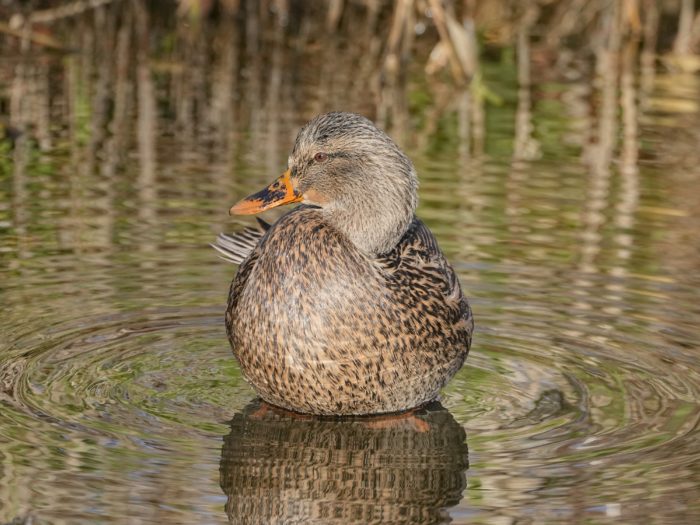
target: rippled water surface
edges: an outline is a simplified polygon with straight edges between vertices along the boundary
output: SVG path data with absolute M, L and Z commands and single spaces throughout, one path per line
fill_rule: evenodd
M 671 70 L 660 61 L 650 69 L 601 69 L 594 59 L 551 67 L 532 60 L 531 83 L 519 78 L 512 51 L 493 47 L 483 58 L 481 80 L 491 95 L 483 99 L 442 83 L 426 85 L 421 65 L 411 69 L 400 87 L 369 98 L 348 52 L 329 62 L 323 45 L 309 44 L 302 51 L 267 34 L 260 61 L 251 53 L 250 26 L 237 22 L 209 36 L 223 47 L 210 56 L 204 51 L 201 36 L 181 35 L 174 45 L 163 33 L 172 19 L 152 21 L 154 34 L 143 36 L 143 12 L 113 17 L 89 16 L 66 29 L 73 39 L 70 52 L 53 54 L 37 48 L 22 57 L 9 45 L 2 59 L 4 139 L 0 149 L 0 523 L 609 523 L 696 523 L 700 518 L 700 327 L 700 76 Z M 219 260 L 207 245 L 217 233 L 241 227 L 225 213 L 234 201 L 280 174 L 298 126 L 317 112 L 329 109 L 357 110 L 383 122 L 415 161 L 421 181 L 419 210 L 457 270 L 475 313 L 477 328 L 470 358 L 436 403 L 410 416 L 347 420 L 317 419 L 282 413 L 259 404 L 232 357 L 222 323 L 226 294 L 236 268 Z M 144 58 L 142 42 L 150 42 L 153 56 Z

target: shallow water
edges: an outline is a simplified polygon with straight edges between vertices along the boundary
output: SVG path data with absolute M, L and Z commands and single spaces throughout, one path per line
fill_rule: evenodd
M 120 39 L 121 24 L 108 17 L 87 17 L 66 28 L 75 53 L 19 55 L 6 47 L 0 63 L 8 94 L 2 110 L 8 137 L 0 146 L 0 521 L 47 523 L 457 523 L 692 523 L 700 518 L 700 370 L 697 365 L 700 318 L 700 134 L 700 77 L 664 68 L 595 72 L 593 65 L 575 61 L 551 70 L 533 65 L 531 87 L 519 83 L 511 51 L 490 49 L 481 63 L 484 83 L 499 99 L 485 105 L 458 88 L 425 82 L 420 66 L 411 67 L 407 82 L 381 100 L 405 97 L 406 106 L 384 122 L 413 158 L 421 178 L 419 215 L 430 225 L 457 271 L 475 312 L 477 330 L 468 362 L 445 390 L 440 405 L 400 418 L 342 421 L 297 417 L 261 408 L 240 374 L 225 338 L 223 315 L 228 285 L 235 271 L 206 246 L 218 232 L 241 227 L 225 215 L 232 202 L 280 174 L 297 127 L 318 111 L 340 108 L 382 115 L 361 89 L 347 89 L 353 56 L 324 61 L 324 45 L 304 49 L 268 36 L 259 62 L 248 47 L 223 46 L 214 59 L 202 51 L 202 39 L 187 33 L 168 48 L 172 19 L 153 17 L 151 58 L 143 61 L 134 34 Z M 238 22 L 211 37 L 219 46 L 239 42 Z

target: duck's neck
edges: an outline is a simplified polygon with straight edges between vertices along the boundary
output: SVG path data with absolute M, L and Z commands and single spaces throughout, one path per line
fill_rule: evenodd
M 330 223 L 347 237 L 357 248 L 371 256 L 376 256 L 388 252 L 395 247 L 410 225 L 413 219 L 417 200 L 414 190 L 399 198 L 379 199 L 356 199 L 349 203 L 342 205 L 324 207 L 323 211 Z

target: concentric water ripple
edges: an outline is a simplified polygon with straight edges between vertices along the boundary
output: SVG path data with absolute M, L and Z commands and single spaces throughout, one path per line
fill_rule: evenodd
M 17 409 L 36 417 L 74 430 L 102 434 L 120 439 L 130 435 L 169 436 L 218 430 L 217 424 L 226 421 L 250 392 L 243 382 L 237 380 L 238 374 L 225 340 L 220 341 L 222 321 L 221 313 L 209 308 L 185 312 L 176 310 L 82 318 L 53 327 L 44 334 L 43 341 L 32 348 L 31 352 L 14 356 L 5 367 L 2 382 L 7 401 Z M 26 346 L 20 338 L 14 346 Z
M 522 506 L 543 505 L 539 512 L 550 516 L 553 503 L 569 508 L 550 487 L 554 479 L 560 488 L 586 484 L 588 498 L 607 513 L 636 498 L 642 484 L 655 483 L 659 498 L 680 486 L 693 487 L 697 459 L 700 373 L 685 348 L 695 345 L 686 313 L 695 307 L 692 275 L 686 280 L 587 272 L 576 269 L 554 271 L 534 264 L 477 262 L 455 264 L 477 315 L 476 343 L 466 365 L 444 391 L 442 403 L 466 432 L 470 453 L 468 479 L 462 502 L 450 504 L 453 517 L 472 508 L 509 516 Z M 172 476 L 205 475 L 210 501 L 193 483 L 186 498 L 190 507 L 174 521 L 189 521 L 193 515 L 215 515 L 224 503 L 215 477 L 222 439 L 232 417 L 258 417 L 245 408 L 256 396 L 242 378 L 228 347 L 223 328 L 223 300 L 232 269 L 218 264 L 202 245 L 185 250 L 201 266 L 187 277 L 187 286 L 169 290 L 158 286 L 159 280 L 181 280 L 182 261 L 159 258 L 160 249 L 153 252 L 154 263 L 141 276 L 129 257 L 121 271 L 135 280 L 118 297 L 141 308 L 112 307 L 115 279 L 123 279 L 97 263 L 68 279 L 44 279 L 38 289 L 7 288 L 8 304 L 20 313 L 23 302 L 42 303 L 46 307 L 24 323 L 10 317 L 0 369 L 0 436 L 5 464 L 16 464 L 20 457 L 30 462 L 3 474 L 5 485 L 14 483 L 38 468 L 51 470 L 51 462 L 64 462 L 66 513 L 77 520 L 92 520 L 95 514 L 78 516 L 71 508 L 90 485 L 109 491 L 125 488 L 124 467 L 137 485 L 149 487 L 143 498 Z M 94 512 L 109 515 L 127 496 L 96 504 Z M 71 271 L 70 254 L 52 258 L 53 267 Z M 42 496 L 26 499 L 25 509 L 50 505 Z M 610 495 L 612 477 L 634 480 Z M 336 426 L 326 430 L 340 441 L 353 439 Z M 51 492 L 54 480 L 37 481 L 37 490 Z M 210 289 L 200 299 L 192 299 L 190 290 Z M 301 442 L 278 449 L 289 455 Z M 151 303 L 178 303 L 184 306 L 154 307 Z M 421 436 L 421 425 L 405 427 Z M 62 311 L 56 296 L 71 306 Z M 209 458 L 194 466 L 195 457 Z M 598 506 L 585 511 L 596 516 Z M 380 432 L 396 432 L 391 425 Z M 90 471 L 100 472 L 99 482 Z
M 566 295 L 531 295 L 526 286 L 497 288 L 485 281 L 478 283 L 474 275 L 508 275 L 509 282 L 532 283 L 533 268 L 487 266 L 460 269 L 465 287 L 475 296 L 474 307 L 478 314 L 478 343 L 467 364 L 446 389 L 442 402 L 465 428 L 482 463 L 472 458 L 473 469 L 483 469 L 482 476 L 499 470 L 498 458 L 508 459 L 512 474 L 536 467 L 542 479 L 577 465 L 600 470 L 603 465 L 628 464 L 635 456 L 664 465 L 673 449 L 674 469 L 679 465 L 678 455 L 694 452 L 699 414 L 698 370 L 672 352 L 663 351 L 664 319 L 653 319 L 655 302 L 627 317 L 606 315 L 600 309 L 625 306 L 593 292 L 597 285 L 610 285 L 609 278 L 593 275 L 552 276 L 552 289 L 564 289 L 564 281 L 585 282 L 592 289 L 570 286 Z M 3 360 L 1 376 L 4 428 L 14 428 L 16 444 L 18 428 L 25 425 L 28 432 L 38 420 L 74 439 L 96 439 L 111 446 L 146 451 L 199 441 L 213 447 L 226 428 L 225 423 L 254 398 L 254 394 L 241 378 L 224 337 L 220 307 L 178 309 L 174 308 L 97 316 L 84 316 L 53 325 L 40 334 L 23 334 L 10 343 L 11 355 Z M 623 281 L 630 294 L 661 294 L 654 283 L 629 277 Z M 498 297 L 498 290 L 510 290 L 507 306 Z M 650 338 L 647 323 L 657 325 L 656 336 Z

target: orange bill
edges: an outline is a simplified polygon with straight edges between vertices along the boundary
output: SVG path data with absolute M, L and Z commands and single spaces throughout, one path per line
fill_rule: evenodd
M 291 171 L 288 169 L 285 173 L 266 188 L 243 199 L 233 206 L 229 211 L 229 215 L 246 215 L 255 214 L 281 205 L 298 202 L 302 201 L 302 195 L 294 187 L 291 178 Z

